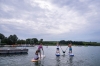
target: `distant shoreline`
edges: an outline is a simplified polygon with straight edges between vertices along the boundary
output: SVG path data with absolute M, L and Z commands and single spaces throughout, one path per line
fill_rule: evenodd
M 0 47 L 34 47 L 38 45 L 36 45 L 24 44 L 20 45 L 0 45 Z M 73 44 L 72 46 L 100 46 L 100 44 L 98 45 L 77 45 Z M 43 46 L 56 46 L 56 44 L 43 44 Z M 64 44 L 60 45 L 61 46 L 67 46 L 67 43 L 66 45 Z

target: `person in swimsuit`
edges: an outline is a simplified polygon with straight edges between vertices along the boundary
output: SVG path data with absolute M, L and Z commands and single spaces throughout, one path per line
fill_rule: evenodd
M 38 54 L 38 52 L 40 51 L 36 50 L 34 59 L 37 60 L 39 59 Z
M 59 42 L 57 42 L 56 46 L 57 44 L 56 54 L 60 55 L 58 54 L 60 54 L 59 47 Z
M 39 46 L 38 45 L 38 49 L 40 56 L 41 59 L 41 48 L 42 50 L 44 55 L 44 52 L 43 47 L 41 42 Z
M 59 48 L 59 43 L 57 41 L 57 48 Z
M 72 43 L 68 44 L 69 49 L 69 53 L 72 53 L 72 44 L 70 44 Z
M 60 55 L 59 47 L 58 49 L 57 47 L 56 54 L 56 55 Z

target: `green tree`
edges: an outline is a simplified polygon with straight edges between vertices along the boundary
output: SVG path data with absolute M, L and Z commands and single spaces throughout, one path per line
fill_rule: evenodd
M 38 42 L 43 43 L 43 39 L 39 39 L 41 40 Z
M 21 44 L 25 44 L 26 41 L 25 40 L 21 40 Z
M 26 44 L 30 44 L 30 39 L 28 39 L 30 38 L 26 39 Z
M 38 43 L 38 39 L 36 38 L 30 38 L 32 39 L 29 38 L 27 39 L 26 40 L 26 44 L 31 44 Z
M 17 42 L 18 38 L 14 33 L 13 38 L 13 43 L 15 44 Z
M 0 43 L 4 43 L 4 40 L 5 36 L 4 35 L 0 33 Z
M 38 39 L 36 38 L 32 38 L 34 43 L 36 43 L 34 44 L 38 43 Z
M 58 43 L 61 44 L 66 44 L 66 41 L 64 40 L 62 40 Z
M 21 40 L 19 38 L 17 41 L 17 44 L 21 44 Z
M 6 36 L 2 41 L 2 43 L 7 44 L 8 42 L 8 38 Z
M 4 35 L 0 33 L 0 39 L 4 39 L 6 37 Z
M 8 44 L 15 44 L 17 42 L 18 38 L 15 34 L 14 35 L 10 35 L 8 38 Z

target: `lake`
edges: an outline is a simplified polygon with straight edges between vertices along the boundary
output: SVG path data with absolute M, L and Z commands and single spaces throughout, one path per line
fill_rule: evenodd
M 43 47 L 44 49 L 44 53 L 46 57 L 40 61 L 36 62 L 31 62 L 31 61 L 34 56 L 35 52 L 37 48 L 37 46 L 33 47 L 23 47 L 29 49 L 28 54 L 14 54 L 0 55 L 0 66 L 100 66 L 100 46 L 72 46 L 74 57 L 70 57 L 68 53 L 68 48 L 65 54 L 65 55 L 64 57 L 61 48 L 60 50 L 61 55 L 60 57 L 56 57 L 55 54 L 56 50 L 56 46 L 47 46 L 49 47 L 45 46 Z M 64 50 L 68 47 L 66 46 L 65 46 L 60 47 Z M 7 47 L 1 47 L 4 48 L 9 48 Z M 19 48 L 24 48 L 22 47 L 16 47 Z

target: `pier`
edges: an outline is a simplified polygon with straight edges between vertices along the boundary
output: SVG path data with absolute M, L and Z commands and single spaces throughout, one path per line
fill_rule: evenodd
M 28 53 L 28 49 L 0 49 L 0 54 L 19 54 L 24 53 Z

